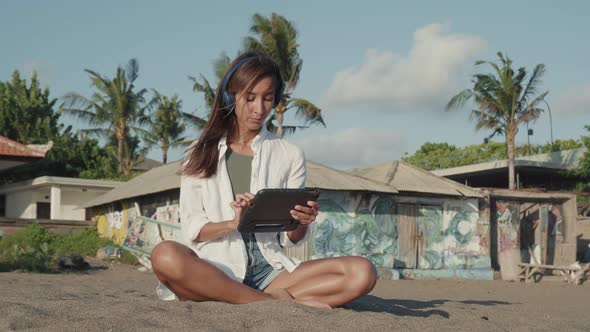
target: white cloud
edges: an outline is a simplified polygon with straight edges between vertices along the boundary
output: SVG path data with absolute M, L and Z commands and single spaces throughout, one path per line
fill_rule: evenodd
M 567 113 L 588 113 L 590 110 L 590 83 L 570 88 L 565 91 L 558 96 L 556 101 L 555 106 L 551 105 L 554 112 Z
M 420 110 L 435 108 L 440 109 L 460 87 L 458 82 L 467 78 L 468 72 L 473 66 L 473 59 L 484 47 L 484 41 L 478 37 L 449 32 L 449 26 L 444 24 L 431 24 L 417 30 L 413 36 L 413 45 L 406 56 L 389 51 L 382 51 L 373 49 L 367 50 L 364 62 L 358 66 L 347 68 L 337 72 L 324 98 L 325 104 L 330 108 L 338 109 L 350 106 L 367 106 L 384 111 L 397 111 Z
M 404 138 L 399 134 L 387 129 L 361 128 L 351 128 L 339 130 L 329 134 L 313 136 L 308 136 L 295 140 L 294 143 L 304 149 L 307 159 L 325 164 L 340 169 L 349 169 L 355 167 L 359 167 L 370 166 L 385 161 L 397 159 L 404 153 L 406 144 Z

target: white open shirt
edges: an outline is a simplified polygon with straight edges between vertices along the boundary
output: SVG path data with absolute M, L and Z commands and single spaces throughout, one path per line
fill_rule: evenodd
M 240 282 L 244 279 L 248 260 L 245 245 L 241 235 L 237 230 L 215 240 L 203 242 L 194 242 L 203 226 L 209 222 L 219 222 L 234 219 L 234 211 L 229 205 L 234 199 L 230 179 L 227 171 L 225 155 L 227 149 L 226 138 L 222 137 L 218 144 L 219 155 L 217 173 L 209 178 L 181 176 L 180 199 L 180 211 L 181 231 L 176 240 L 190 248 L 201 258 L 209 261 L 233 279 Z M 281 139 L 263 126 L 259 134 L 253 139 L 251 146 L 254 153 L 251 177 L 250 192 L 254 193 L 263 188 L 303 188 L 305 184 L 306 166 L 304 154 L 300 148 Z M 285 269 L 291 273 L 301 262 L 284 254 L 283 248 L 296 245 L 288 238 L 286 231 L 281 233 L 259 233 L 255 234 L 258 245 L 263 256 L 274 269 Z M 161 283 L 157 292 L 161 299 L 170 300 L 177 298 Z M 309 234 L 309 228 L 304 238 L 297 243 L 303 243 Z

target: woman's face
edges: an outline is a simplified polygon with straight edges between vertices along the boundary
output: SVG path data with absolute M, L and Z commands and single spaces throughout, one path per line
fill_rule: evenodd
M 258 131 L 264 123 L 274 104 L 274 98 L 275 94 L 274 89 L 273 80 L 271 76 L 260 79 L 254 86 L 251 91 L 243 91 L 238 93 L 235 111 L 239 127 L 243 130 Z

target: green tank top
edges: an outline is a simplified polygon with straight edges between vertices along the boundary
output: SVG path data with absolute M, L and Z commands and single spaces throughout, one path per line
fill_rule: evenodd
M 250 192 L 251 166 L 253 160 L 253 156 L 246 156 L 235 153 L 228 147 L 227 151 L 225 155 L 228 173 L 234 196 L 239 193 Z M 272 271 L 273 269 L 263 256 L 260 250 L 254 233 L 241 233 L 243 239 L 245 244 L 248 260 L 244 282 L 248 283 L 253 279 L 264 275 L 264 272 Z
M 248 156 L 242 155 L 235 153 L 230 149 L 228 147 L 225 157 L 226 157 L 227 169 L 231 184 L 234 196 L 239 193 L 250 192 L 250 185 L 253 156 Z

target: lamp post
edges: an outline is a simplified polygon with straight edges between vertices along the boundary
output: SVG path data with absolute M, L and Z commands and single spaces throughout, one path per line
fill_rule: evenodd
M 542 100 L 546 105 L 548 109 L 550 122 L 550 132 L 551 144 L 553 144 L 553 135 L 552 122 L 552 118 L 550 106 L 545 99 L 542 99 Z
M 529 121 L 526 121 L 527 135 L 527 147 L 528 155 L 532 154 L 531 153 L 530 148 L 530 136 L 534 135 L 533 134 L 533 129 L 529 129 Z

